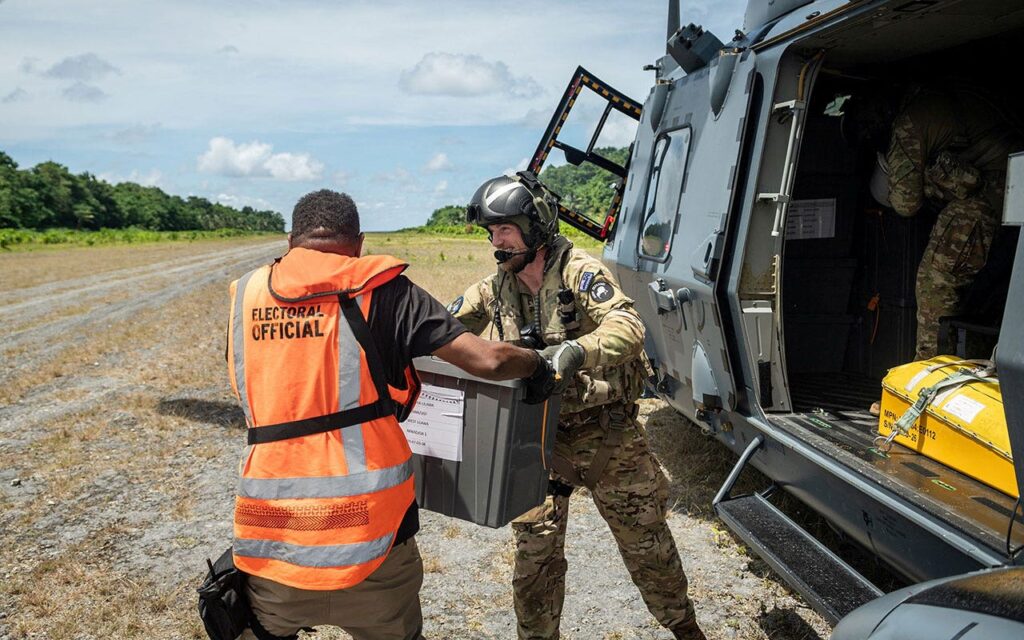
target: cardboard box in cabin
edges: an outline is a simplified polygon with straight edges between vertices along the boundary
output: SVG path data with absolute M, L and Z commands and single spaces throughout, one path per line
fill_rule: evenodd
M 1019 496 L 999 384 L 995 377 L 984 382 L 974 381 L 940 392 L 912 426 L 908 435 L 897 436 L 894 441 L 1014 497 Z M 939 356 L 929 360 L 906 364 L 891 369 L 883 380 L 879 432 L 883 436 L 889 434 L 897 421 L 918 397 L 920 390 L 931 386 L 964 369 L 975 367 L 953 356 Z
M 416 409 L 402 425 L 412 448 L 417 500 L 420 508 L 491 527 L 500 527 L 542 503 L 547 495 L 549 473 L 547 469 L 553 451 L 560 401 L 556 396 L 537 406 L 521 403 L 525 390 L 521 380 L 491 381 L 472 376 L 454 365 L 426 356 L 414 362 L 424 386 Z

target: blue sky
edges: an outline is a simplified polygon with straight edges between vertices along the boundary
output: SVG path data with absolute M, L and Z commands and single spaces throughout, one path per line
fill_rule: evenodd
M 171 193 L 277 210 L 289 217 L 292 205 L 302 194 L 322 187 L 346 191 L 357 201 L 366 230 L 387 230 L 421 224 L 438 205 L 464 203 L 482 180 L 525 165 L 574 68 L 579 64 L 638 101 L 646 97 L 653 74 L 641 70 L 664 52 L 666 2 L 523 0 L 515 4 L 463 0 L 424 2 L 294 0 L 290 1 L 108 0 L 90 3 L 64 0 L 0 0 L 0 147 L 25 168 L 45 160 L 58 161 L 76 172 L 88 171 L 114 183 L 127 180 L 158 186 Z M 681 21 L 701 23 L 726 42 L 742 22 L 744 0 L 688 0 L 682 3 Z M 618 127 L 605 142 L 622 143 L 629 138 L 628 128 Z

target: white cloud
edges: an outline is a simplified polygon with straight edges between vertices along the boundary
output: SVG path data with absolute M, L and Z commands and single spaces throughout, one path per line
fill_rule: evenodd
M 333 175 L 333 182 L 336 188 L 342 189 L 346 187 L 353 176 L 350 172 L 343 170 L 338 170 Z
M 272 145 L 261 143 L 257 141 L 237 145 L 230 139 L 222 137 L 214 137 L 209 142 L 209 148 L 198 160 L 198 168 L 201 172 L 232 176 L 269 175 L 264 165 L 272 154 Z
M 434 196 L 438 197 L 446 195 L 448 190 L 448 184 L 447 180 L 441 180 L 435 187 L 434 192 Z
M 555 109 L 555 105 L 548 109 L 531 109 L 520 119 L 519 124 L 530 129 L 542 129 L 548 125 Z
M 628 147 L 635 140 L 638 122 L 626 116 L 622 116 L 608 120 L 602 130 L 596 146 Z
M 85 81 L 92 81 L 100 79 L 110 74 L 119 74 L 120 70 L 93 53 L 86 53 L 76 56 L 67 57 L 55 64 L 45 71 L 44 75 L 55 78 Z
M 424 170 L 428 172 L 438 172 L 452 169 L 452 165 L 448 158 L 447 154 L 438 151 L 425 165 Z
M 271 203 L 261 198 L 221 193 L 214 198 L 218 203 L 238 209 L 247 206 L 260 210 L 273 210 Z
M 517 164 L 515 168 L 506 168 L 501 174 L 509 176 L 514 176 L 517 172 L 526 170 L 528 168 L 531 158 L 523 157 Z
M 65 99 L 73 102 L 88 103 L 99 102 L 110 97 L 98 87 L 79 81 L 68 87 L 63 90 L 62 94 Z
M 98 178 L 112 184 L 118 184 L 124 182 L 130 182 L 149 187 L 154 186 L 161 187 L 163 180 L 163 174 L 157 169 L 152 169 L 146 173 L 142 173 L 137 170 L 133 170 L 128 176 L 124 176 L 111 172 L 106 172 L 98 174 Z
M 28 93 L 20 87 L 18 87 L 3 97 L 1 101 L 6 104 L 12 103 L 24 100 L 28 98 Z
M 286 152 L 274 154 L 272 145 L 256 141 L 236 145 L 233 140 L 223 137 L 215 137 L 210 140 L 208 150 L 198 158 L 198 170 L 205 173 L 236 177 L 250 176 L 267 177 L 287 181 L 308 181 L 320 179 L 325 165 L 305 153 L 295 154 Z
M 531 76 L 514 76 L 503 61 L 489 62 L 476 55 L 455 54 L 443 52 L 426 53 L 414 67 L 402 71 L 399 78 L 399 87 L 408 93 L 415 94 L 462 97 L 501 94 L 517 98 L 533 98 L 543 93 L 541 86 Z
M 321 176 L 324 167 L 323 164 L 313 159 L 307 154 L 294 154 L 285 152 L 270 156 L 264 163 L 272 178 L 288 181 L 309 181 L 317 179 Z

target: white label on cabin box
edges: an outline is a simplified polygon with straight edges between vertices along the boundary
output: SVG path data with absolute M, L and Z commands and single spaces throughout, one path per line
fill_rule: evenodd
M 785 238 L 789 240 L 833 238 L 835 234 L 835 224 L 836 198 L 823 199 L 795 200 L 790 202 L 787 212 Z
M 945 411 L 965 421 L 969 425 L 975 418 L 986 406 L 971 398 L 957 394 L 942 407 Z
M 421 455 L 461 462 L 464 406 L 465 394 L 462 390 L 440 387 L 424 383 L 416 406 L 405 421 L 401 425 L 411 448 L 412 452 Z

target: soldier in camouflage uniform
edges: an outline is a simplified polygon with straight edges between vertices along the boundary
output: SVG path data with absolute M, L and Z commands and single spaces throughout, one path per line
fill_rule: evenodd
M 650 612 L 678 638 L 704 639 L 687 594 L 687 580 L 666 519 L 668 486 L 659 464 L 648 449 L 645 434 L 637 422 L 638 400 L 650 368 L 643 350 L 644 327 L 632 304 L 600 262 L 558 235 L 555 202 L 530 174 L 522 173 L 515 178 L 503 177 L 486 182 L 473 197 L 468 217 L 489 230 L 500 271 L 475 284 L 448 307 L 473 333 L 543 349 L 561 377 L 562 401 L 549 494 L 545 503 L 512 522 L 516 546 L 513 586 L 519 638 L 558 639 L 567 564 L 563 551 L 570 497 L 574 487 L 586 486 L 617 541 L 620 553 Z
M 916 282 L 917 314 L 917 359 L 922 360 L 936 356 L 940 317 L 962 313 L 961 300 L 964 292 L 985 264 L 992 241 L 1000 223 L 1008 154 L 1019 146 L 1019 139 L 992 103 L 979 95 L 965 90 L 947 93 L 915 88 L 904 99 L 902 110 L 895 120 L 884 167 L 888 174 L 889 204 L 901 216 L 913 216 L 928 199 L 942 206 L 919 267 Z

